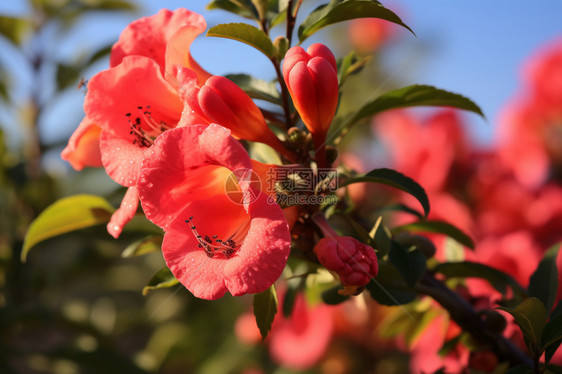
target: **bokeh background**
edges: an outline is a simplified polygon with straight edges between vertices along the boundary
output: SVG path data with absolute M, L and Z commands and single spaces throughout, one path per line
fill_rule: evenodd
M 161 8 L 185 7 L 205 15 L 209 27 L 220 23 L 245 21 L 225 12 L 205 10 L 206 0 L 140 0 L 127 2 L 103 0 L 1 0 L 0 5 L 0 95 L 0 225 L 0 373 L 214 373 L 263 372 L 288 373 L 297 371 L 280 366 L 269 357 L 267 345 L 257 344 L 253 336 L 241 338 L 234 328 L 240 314 L 250 311 L 251 298 L 225 298 L 212 302 L 195 299 L 182 287 L 153 291 L 143 297 L 141 289 L 164 263 L 159 253 L 125 259 L 120 256 L 126 247 L 155 229 L 148 221 L 136 218 L 119 240 L 113 240 L 101 226 L 51 239 L 35 247 L 24 265 L 18 260 L 25 231 L 34 217 L 57 198 L 77 193 L 101 194 L 117 205 L 124 192 L 100 170 L 73 171 L 59 156 L 82 116 L 83 89 L 76 89 L 81 77 L 86 79 L 108 66 L 107 50 L 127 24 L 138 17 L 154 14 Z M 488 120 L 463 113 L 463 125 L 477 147 L 493 147 L 498 114 L 519 89 L 522 62 L 561 34 L 562 3 L 557 1 L 523 4 L 505 0 L 489 1 L 384 1 L 416 32 L 417 38 L 397 26 L 390 25 L 384 44 L 376 49 L 371 67 L 364 73 L 371 79 L 355 84 L 357 100 L 366 100 L 392 88 L 415 83 L 429 84 L 470 97 L 482 108 Z M 376 339 L 365 348 L 355 336 L 331 344 L 327 358 L 308 372 L 407 372 L 407 357 L 394 347 Z M 212 74 L 249 73 L 263 79 L 273 79 L 274 73 L 266 58 L 245 45 L 229 40 L 199 37 L 192 46 L 193 57 Z M 323 41 L 340 57 L 351 49 L 347 22 L 314 35 L 306 44 Z M 375 313 L 367 317 L 352 307 L 358 330 L 376 326 L 381 317 Z M 304 1 L 300 20 L 321 1 Z M 377 156 L 379 152 L 362 143 L 361 157 Z M 12 27 L 12 22 L 21 22 L 21 27 Z

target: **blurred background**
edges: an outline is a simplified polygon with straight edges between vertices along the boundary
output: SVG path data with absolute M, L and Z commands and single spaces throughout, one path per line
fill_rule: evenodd
M 164 262 L 158 252 L 132 258 L 121 258 L 125 248 L 150 232 L 159 233 L 147 220 L 136 218 L 119 240 L 114 240 L 99 226 L 48 240 L 35 248 L 24 265 L 19 260 L 23 238 L 30 222 L 53 201 L 72 194 L 87 193 L 101 195 L 117 206 L 124 192 L 100 170 L 90 169 L 77 173 L 60 159 L 60 153 L 83 116 L 84 87 L 77 87 L 82 78 L 87 79 L 108 66 L 108 51 L 126 25 L 139 17 L 154 14 L 161 8 L 185 7 L 204 15 L 209 27 L 226 22 L 245 22 L 222 10 L 205 10 L 206 0 L 4 0 L 0 2 L 0 310 L 0 373 L 176 373 L 301 372 L 299 365 L 288 368 L 271 359 L 268 344 L 258 344 L 254 335 L 245 336 L 240 317 L 250 310 L 251 298 L 226 297 L 212 302 L 195 299 L 182 286 L 141 294 L 142 289 Z M 367 101 L 390 89 L 415 83 L 428 84 L 469 97 L 483 109 L 487 122 L 476 115 L 462 114 L 462 126 L 475 148 L 492 148 L 498 141 L 497 121 L 506 103 L 519 93 L 522 62 L 561 35 L 562 2 L 555 1 L 521 5 L 505 0 L 489 2 L 435 0 L 431 2 L 403 0 L 382 2 L 414 29 L 417 38 L 398 26 L 350 29 L 350 21 L 325 29 L 305 43 L 322 41 L 340 58 L 355 46 L 373 58 L 359 79 L 349 81 L 349 100 Z M 395 345 L 383 342 L 373 333 L 386 312 L 365 312 L 366 305 L 351 305 L 334 312 L 334 334 L 340 331 L 340 340 L 334 339 L 317 365 L 305 371 L 334 373 L 357 372 L 408 372 L 407 358 Z M 234 41 L 200 36 L 190 48 L 199 64 L 213 74 L 250 73 L 262 79 L 273 80 L 274 72 L 266 58 L 247 46 Z M 356 156 L 377 158 L 381 153 L 371 141 L 358 144 Z M 354 140 L 371 131 L 367 123 L 351 135 L 347 147 L 352 149 Z M 298 20 L 302 20 L 321 1 L 305 1 Z M 370 337 L 366 345 L 361 333 L 349 334 L 349 329 L 362 329 Z M 390 166 L 373 159 L 358 166 Z

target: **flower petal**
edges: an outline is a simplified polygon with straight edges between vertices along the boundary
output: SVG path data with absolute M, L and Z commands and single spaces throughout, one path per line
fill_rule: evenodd
M 107 230 L 110 235 L 117 239 L 120 235 L 126 223 L 128 223 L 134 216 L 136 212 L 138 205 L 139 200 L 138 189 L 135 187 L 129 187 L 121 203 L 120 208 L 115 211 L 107 225 Z
M 84 106 L 87 116 L 104 130 L 114 133 L 123 138 L 132 137 L 129 133 L 131 129 L 130 117 L 138 117 L 144 130 L 149 131 L 150 127 L 147 123 L 144 113 L 146 107 L 150 105 L 151 117 L 158 123 L 163 122 L 169 127 L 175 127 L 180 119 L 183 108 L 183 104 L 176 89 L 165 80 L 157 64 L 151 59 L 140 56 L 127 57 L 117 66 L 101 72 L 97 74 L 90 80 Z M 130 113 L 129 117 L 125 116 Z
M 86 117 L 85 117 L 71 136 L 68 144 L 62 152 L 61 154 L 61 158 L 69 162 L 75 170 L 81 170 L 85 167 L 101 167 L 102 165 L 100 150 L 100 135 L 101 129 L 92 121 Z
M 288 258 L 290 250 L 290 231 L 281 208 L 262 193 L 249 205 L 249 213 L 251 217 L 251 224 L 243 244 L 235 256 L 228 260 L 224 266 L 224 270 L 226 286 L 232 295 L 237 296 L 249 293 L 257 293 L 265 291 L 280 277 Z
M 108 175 L 116 182 L 123 186 L 129 187 L 136 185 L 140 173 L 140 169 L 145 153 L 146 148 L 141 148 L 136 145 L 128 138 L 119 137 L 107 131 L 102 131 L 100 138 L 100 147 L 103 165 Z
M 193 32 L 198 32 L 194 37 L 202 32 L 206 29 L 206 24 L 205 19 L 201 15 L 183 8 L 172 11 L 165 9 L 160 10 L 156 15 L 141 18 L 129 24 L 122 32 L 117 43 L 112 48 L 110 63 L 111 67 L 119 65 L 125 57 L 131 55 L 145 56 L 155 60 L 163 70 L 166 66 L 165 62 L 166 52 L 166 47 L 175 34 L 181 29 L 185 27 L 193 29 Z M 189 44 L 184 46 L 185 50 L 189 52 Z
M 240 169 L 251 169 L 251 163 L 248 154 L 241 144 L 232 138 L 228 130 L 215 124 L 206 127 L 202 126 L 190 126 L 169 130 L 156 139 L 155 143 L 147 152 L 138 184 L 143 207 L 148 219 L 166 230 L 169 223 L 176 219 L 179 212 L 190 203 L 201 198 L 225 193 L 225 185 L 227 177 L 233 171 Z

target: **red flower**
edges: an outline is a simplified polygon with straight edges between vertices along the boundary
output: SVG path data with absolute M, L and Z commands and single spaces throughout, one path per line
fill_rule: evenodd
M 354 48 L 360 51 L 369 53 L 375 51 L 388 41 L 391 35 L 392 30 L 391 27 L 392 24 L 384 20 L 376 18 L 360 18 L 352 20 L 349 24 L 349 38 Z
M 321 167 L 326 167 L 325 152 L 325 138 L 337 108 L 339 92 L 338 88 L 337 67 L 335 58 L 331 51 L 324 45 L 317 43 L 310 46 L 306 52 L 301 46 L 292 47 L 287 53 L 283 65 L 283 76 L 297 110 L 306 126 L 311 133 L 315 144 L 317 161 Z
M 359 287 L 364 286 L 373 278 L 378 274 L 378 262 L 375 252 L 373 248 L 362 243 L 353 237 L 339 236 L 331 236 L 320 239 L 314 249 L 320 263 L 329 270 L 336 272 L 341 279 L 341 283 L 345 286 L 355 286 Z
M 99 140 L 101 129 L 92 121 L 86 117 L 85 117 L 70 138 L 68 144 L 62 152 L 61 154 L 61 158 L 69 162 L 75 170 L 81 170 L 85 167 L 98 167 L 102 166 L 101 156 L 99 146 Z
M 304 370 L 313 366 L 324 354 L 331 339 L 333 328 L 332 308 L 323 304 L 311 307 L 307 303 L 303 294 L 299 293 L 296 297 L 290 318 L 285 318 L 281 312 L 277 314 L 269 336 L 269 349 L 272 359 L 283 366 L 296 370 Z
M 252 163 L 245 149 L 231 136 L 229 130 L 216 124 L 208 126 L 193 126 L 171 130 L 161 135 L 147 152 L 138 184 L 142 205 L 148 219 L 166 230 L 162 250 L 166 263 L 176 278 L 197 297 L 208 299 L 216 299 L 223 296 L 227 291 L 236 296 L 264 291 L 280 276 L 289 254 L 290 246 L 290 232 L 281 208 L 262 193 L 254 189 L 250 180 L 238 177 L 238 192 L 251 197 L 242 204 L 236 203 L 229 194 L 233 191 L 225 190 L 225 184 L 238 174 L 232 172 L 242 169 L 252 170 Z
M 118 41 L 112 48 L 110 66 L 118 66 L 126 56 L 136 55 L 148 57 L 154 60 L 159 66 L 163 75 L 168 74 L 174 78 L 178 65 L 188 68 L 196 72 L 200 84 L 204 83 L 211 75 L 200 67 L 190 54 L 189 49 L 194 39 L 206 29 L 206 22 L 202 15 L 182 8 L 172 11 L 163 9 L 153 16 L 140 18 L 127 26 L 122 32 Z
M 220 76 L 213 76 L 207 80 L 205 84 L 199 89 L 194 87 L 191 91 L 188 100 L 195 110 L 199 107 L 208 119 L 208 122 L 218 123 L 232 131 L 232 135 L 236 138 L 265 143 L 269 145 L 281 153 L 287 155 L 287 151 L 282 143 L 267 125 L 265 119 L 260 110 L 248 95 L 239 87 L 227 78 Z M 197 103 L 193 103 L 194 97 L 197 97 Z

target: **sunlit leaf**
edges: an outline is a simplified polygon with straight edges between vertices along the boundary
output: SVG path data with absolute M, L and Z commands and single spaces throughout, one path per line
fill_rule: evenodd
M 160 251 L 163 238 L 163 235 L 149 235 L 132 243 L 122 252 L 121 256 L 124 258 L 139 256 L 149 253 L 153 252 Z
M 262 338 L 262 340 L 266 338 L 271 328 L 275 316 L 277 312 L 278 301 L 275 287 L 273 284 L 270 288 L 263 292 L 254 295 L 253 307 L 257 325 L 260 331 Z
M 231 74 L 224 76 L 234 82 L 252 98 L 267 101 L 276 104 L 280 104 L 281 102 L 280 96 L 274 83 L 265 81 L 246 74 Z
M 480 108 L 472 101 L 466 97 L 427 85 L 412 85 L 402 88 L 390 91 L 367 103 L 349 119 L 348 126 L 350 126 L 361 119 L 372 116 L 381 112 L 392 109 L 417 106 L 425 106 L 452 107 L 474 112 L 482 116 L 484 116 Z
M 227 38 L 239 41 L 249 45 L 257 49 L 270 58 L 275 54 L 275 49 L 269 37 L 264 32 L 253 26 L 245 23 L 231 23 L 227 24 L 222 24 L 212 27 L 208 32 L 206 36 Z
M 323 28 L 330 25 L 341 22 L 357 18 L 379 18 L 399 25 L 404 27 L 413 33 L 413 31 L 393 12 L 385 7 L 377 1 L 361 0 L 336 1 L 332 0 L 329 4 L 323 5 L 315 9 L 302 23 L 298 31 L 299 39 L 301 43 L 313 34 Z
M 558 288 L 558 273 L 556 260 L 561 244 L 557 243 L 546 252 L 542 260 L 531 277 L 528 289 L 529 295 L 536 297 L 543 302 L 547 311 L 551 310 L 556 299 Z
M 461 244 L 469 248 L 474 249 L 474 242 L 469 236 L 459 229 L 451 224 L 441 221 L 425 221 L 424 220 L 392 228 L 392 233 L 397 233 L 406 231 L 409 232 L 426 232 L 442 234 L 446 235 L 454 239 Z
M 208 4 L 206 8 L 210 10 L 216 9 L 220 9 L 243 17 L 249 19 L 256 20 L 258 19 L 258 15 L 257 11 L 253 5 L 250 1 L 242 0 L 213 0 Z
M 180 283 L 176 278 L 175 278 L 171 272 L 168 267 L 163 267 L 151 278 L 147 285 L 143 288 L 142 293 L 145 297 L 151 290 L 172 287 Z
M 24 263 L 28 253 L 33 246 L 44 240 L 66 233 L 96 225 L 109 222 L 110 217 L 115 210 L 106 200 L 99 196 L 82 194 L 64 198 L 57 201 L 45 209 L 31 224 L 25 238 L 21 255 L 21 259 Z
M 357 175 L 346 179 L 340 183 L 339 187 L 343 187 L 353 183 L 367 182 L 371 182 L 385 184 L 409 193 L 419 201 L 423 208 L 426 216 L 429 214 L 430 207 L 429 204 L 429 200 L 425 191 L 416 181 L 395 170 L 384 168 L 376 169 L 364 174 Z
M 433 270 L 437 273 L 443 274 L 448 278 L 454 278 L 458 277 L 463 278 L 479 278 L 487 280 L 496 290 L 503 294 L 506 294 L 506 287 L 508 286 L 521 297 L 526 297 L 527 295 L 526 291 L 520 284 L 507 274 L 503 272 L 483 264 L 466 261 L 461 262 L 454 262 L 442 263 L 436 266 Z
M 546 324 L 547 312 L 542 302 L 538 299 L 534 297 L 530 297 L 525 300 L 515 308 L 499 307 L 498 309 L 503 310 L 512 315 L 526 338 L 531 342 L 538 344 Z

